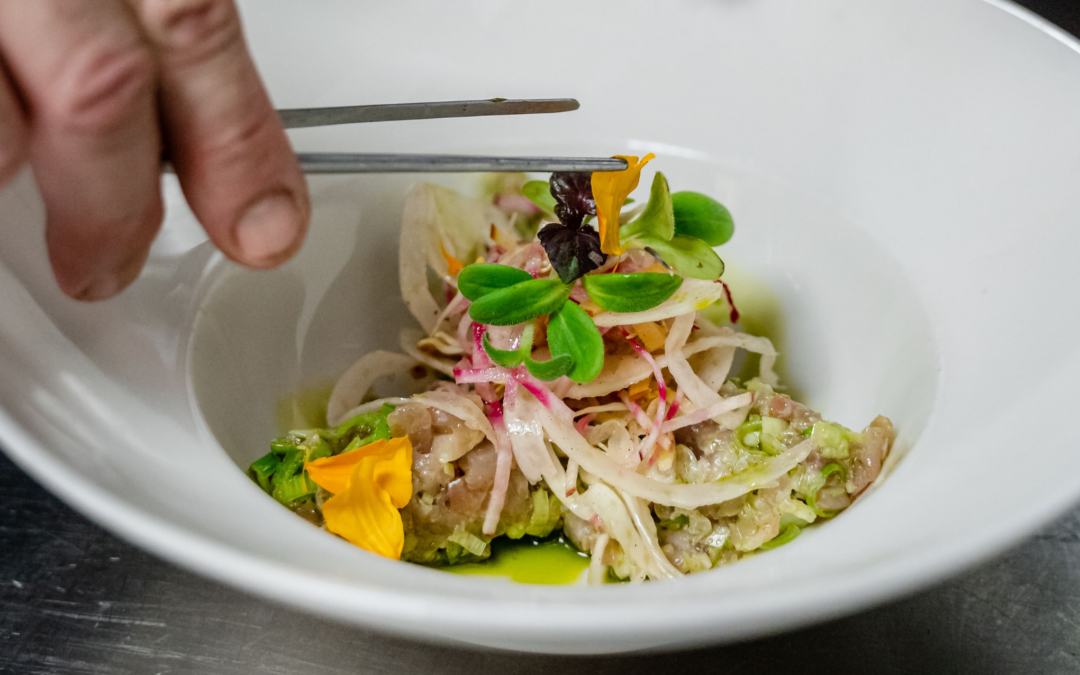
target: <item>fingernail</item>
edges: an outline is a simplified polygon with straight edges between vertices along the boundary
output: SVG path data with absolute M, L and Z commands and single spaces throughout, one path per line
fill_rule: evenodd
M 137 279 L 148 257 L 149 251 L 140 250 L 135 253 L 114 273 L 91 282 L 75 295 L 76 299 L 84 301 L 100 301 L 109 299 L 117 295 Z
M 93 282 L 86 286 L 81 290 L 74 294 L 75 298 L 82 301 L 92 302 L 105 300 L 117 295 L 122 288 L 122 281 L 117 277 L 113 276 L 109 276 Z
M 236 238 L 240 254 L 247 263 L 255 265 L 273 265 L 289 255 L 296 244 L 302 228 L 302 216 L 293 199 L 286 194 L 278 193 L 266 197 L 249 208 L 239 221 L 236 231 Z

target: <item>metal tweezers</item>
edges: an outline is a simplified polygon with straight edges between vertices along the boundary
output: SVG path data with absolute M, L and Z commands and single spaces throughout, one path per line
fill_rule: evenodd
M 614 158 L 463 156 L 457 155 L 333 153 L 296 153 L 304 173 L 467 172 L 490 172 L 619 171 L 628 168 L 625 160 Z M 517 100 L 497 99 L 460 101 L 278 110 L 283 125 L 288 129 L 359 123 L 461 117 L 549 113 L 571 111 L 580 108 L 576 99 L 547 99 Z

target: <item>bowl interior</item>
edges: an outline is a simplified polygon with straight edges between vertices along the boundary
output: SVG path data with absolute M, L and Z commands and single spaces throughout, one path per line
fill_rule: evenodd
M 1080 284 L 1077 184 L 1080 179 L 1080 64 L 1074 43 L 1050 38 L 1006 4 L 967 0 L 825 0 L 816 3 L 646 2 L 449 3 L 255 0 L 241 4 L 254 54 L 279 107 L 464 98 L 578 96 L 584 108 L 570 115 L 366 125 L 295 132 L 294 144 L 305 150 L 599 154 L 652 152 L 673 186 L 712 193 L 734 211 L 738 234 L 721 252 L 748 294 L 773 299 L 782 319 L 787 381 L 829 417 L 857 427 L 879 412 L 894 418 L 908 454 L 880 489 L 834 521 L 767 555 L 677 583 L 591 588 L 543 588 L 453 575 L 377 559 L 309 526 L 264 496 L 238 469 L 265 450 L 281 398 L 329 382 L 366 349 L 395 347 L 398 327 L 410 321 L 398 296 L 395 264 L 401 197 L 414 176 L 312 179 L 316 210 L 310 240 L 295 261 L 269 274 L 238 270 L 209 248 L 174 183 L 166 181 L 167 221 L 142 278 L 117 299 L 88 307 L 62 297 L 50 275 L 43 242 L 44 210 L 28 173 L 0 193 L 0 433 L 6 451 L 56 493 L 122 535 L 185 565 L 243 588 L 346 620 L 410 634 L 533 650 L 594 652 L 727 639 L 769 631 L 879 601 L 952 572 L 1021 538 L 1080 495 L 1080 456 L 1070 435 L 1034 423 L 1075 407 L 1080 372 L 1079 320 L 1069 290 Z M 469 178 L 445 179 L 470 190 Z
M 187 364 L 195 405 L 215 441 L 243 468 L 267 451 L 268 440 L 288 428 L 326 422 L 318 414 L 318 403 L 353 360 L 374 349 L 398 350 L 398 332 L 416 325 L 399 295 L 397 261 L 402 196 L 412 181 L 430 180 L 472 193 L 480 191 L 480 177 L 442 176 L 319 179 L 312 182 L 318 213 L 308 244 L 295 260 L 274 271 L 254 276 L 231 266 L 206 286 L 191 340 Z M 655 162 L 677 189 L 695 189 L 719 196 L 736 213 L 737 235 L 721 252 L 731 270 L 726 275 L 746 326 L 763 326 L 782 352 L 778 367 L 789 387 L 830 418 L 861 428 L 878 413 L 890 415 L 898 429 L 897 456 L 904 454 L 924 428 L 934 404 L 938 361 L 931 328 L 901 267 L 878 243 L 825 206 L 783 187 L 703 158 L 689 159 L 661 153 Z M 550 146 L 550 154 L 565 153 L 578 146 Z M 652 181 L 648 171 L 641 184 Z

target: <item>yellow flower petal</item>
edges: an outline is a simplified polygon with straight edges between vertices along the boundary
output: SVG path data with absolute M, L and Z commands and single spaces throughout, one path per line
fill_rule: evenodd
M 448 274 L 452 277 L 457 276 L 464 267 L 464 264 L 448 252 L 441 240 L 440 241 L 440 246 L 441 252 L 448 265 Z
M 641 170 L 648 161 L 656 157 L 650 153 L 640 160 L 637 156 L 614 156 L 627 161 L 628 169 L 616 172 L 593 172 L 591 182 L 597 213 L 602 252 L 608 254 L 619 254 L 623 253 L 619 240 L 619 213 L 628 196 L 638 186 Z
M 412 446 L 407 436 L 386 441 L 378 441 L 348 453 L 308 464 L 309 475 L 319 484 L 332 492 L 331 485 L 339 488 L 335 495 L 324 503 L 322 509 L 327 529 L 357 546 L 392 559 L 400 559 L 404 541 L 404 529 L 399 509 L 404 508 L 412 496 Z M 345 486 L 341 487 L 340 479 L 342 471 L 351 465 L 352 469 Z
M 356 466 L 364 457 L 382 452 L 387 442 L 382 439 L 348 452 L 308 462 L 305 467 L 310 478 L 317 484 L 333 494 L 344 492 L 347 487 L 352 474 Z
M 643 322 L 645 323 L 634 324 L 633 329 L 647 350 L 653 352 L 658 350 L 664 347 L 666 337 L 666 333 L 661 326 L 654 322 Z
M 635 399 L 648 393 L 652 380 L 650 376 L 633 384 L 628 389 L 628 398 Z

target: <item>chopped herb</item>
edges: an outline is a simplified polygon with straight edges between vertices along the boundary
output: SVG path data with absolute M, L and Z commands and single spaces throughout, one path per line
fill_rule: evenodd
M 771 550 L 788 543 L 795 539 L 800 533 L 802 528 L 798 525 L 794 523 L 787 523 L 781 530 L 777 536 L 761 545 L 759 550 Z

